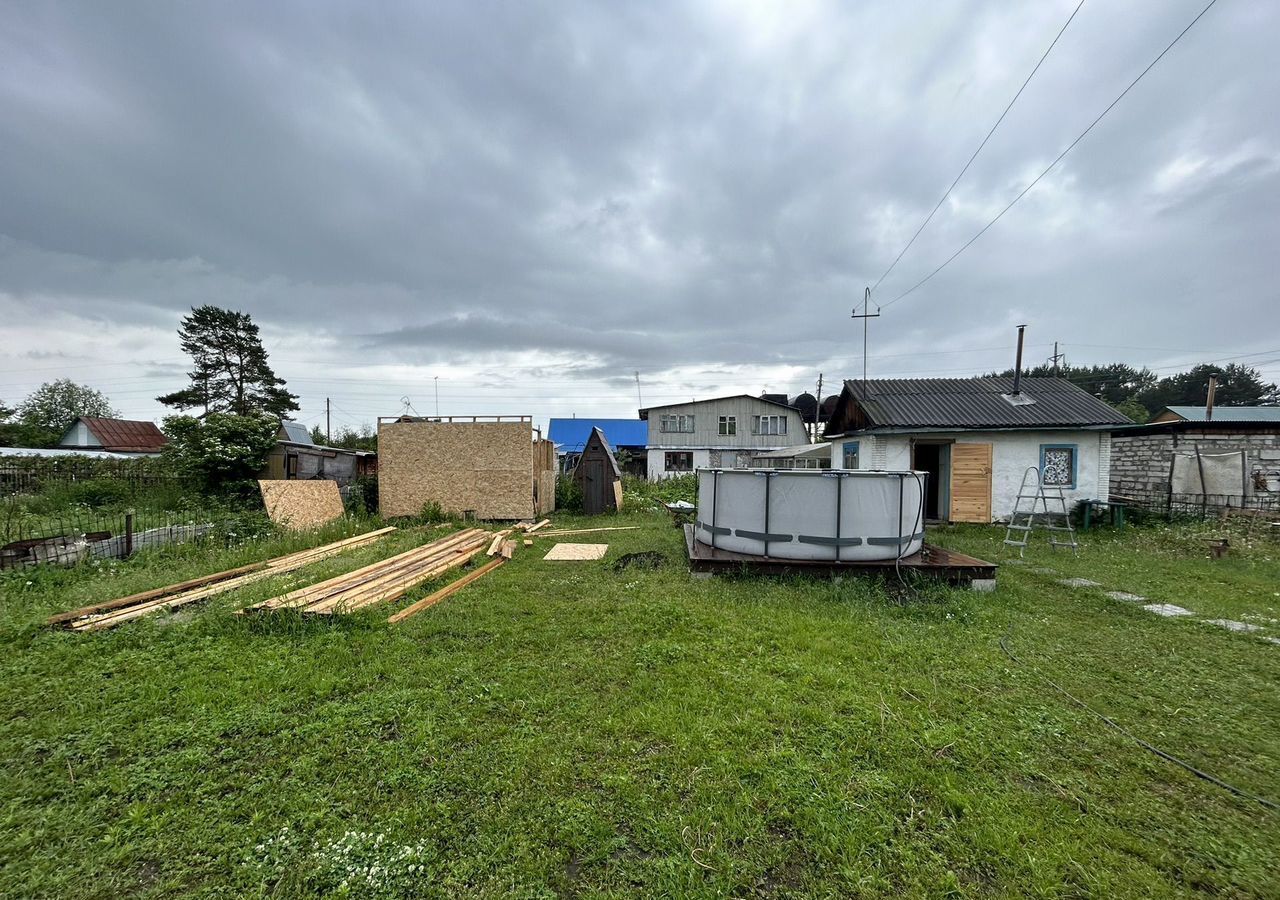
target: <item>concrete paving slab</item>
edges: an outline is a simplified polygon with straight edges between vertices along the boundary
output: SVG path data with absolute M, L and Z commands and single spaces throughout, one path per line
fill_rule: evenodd
M 1159 615 L 1169 617 L 1178 617 L 1195 615 L 1192 611 L 1176 605 L 1157 603 L 1155 604 L 1147 604 L 1142 608 Z
M 1145 603 L 1147 598 L 1139 595 L 1124 591 L 1108 591 L 1105 595 L 1111 598 L 1120 601 L 1128 602 Z
M 1205 620 L 1207 624 L 1215 625 L 1237 633 L 1247 633 L 1261 631 L 1261 626 L 1251 624 L 1243 622 L 1226 619 L 1214 619 L 1212 620 Z
M 1101 587 L 1100 583 L 1084 578 L 1067 578 L 1058 580 L 1058 583 L 1069 587 L 1078 588 L 1086 588 Z

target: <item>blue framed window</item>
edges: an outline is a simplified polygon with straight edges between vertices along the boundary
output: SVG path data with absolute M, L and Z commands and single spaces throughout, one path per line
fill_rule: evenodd
M 1040 446 L 1040 467 L 1042 484 L 1048 487 L 1060 487 L 1066 489 L 1074 489 L 1077 485 L 1078 459 L 1078 444 L 1045 444 Z
M 843 469 L 856 469 L 860 468 L 859 463 L 860 453 L 859 442 L 855 441 L 849 441 L 842 444 L 843 460 Z

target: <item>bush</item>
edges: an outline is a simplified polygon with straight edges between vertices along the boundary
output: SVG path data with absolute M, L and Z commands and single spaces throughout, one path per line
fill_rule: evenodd
M 247 501 L 257 489 L 256 480 L 266 465 L 267 457 L 275 446 L 279 424 L 274 418 L 266 416 L 239 416 L 214 412 L 201 421 L 189 416 L 174 416 L 164 419 L 164 430 L 171 440 L 162 453 L 176 471 L 189 478 L 206 491 L 225 494 Z
M 66 504 L 79 504 L 95 508 L 112 505 L 120 505 L 128 503 L 135 494 L 133 487 L 125 481 L 102 478 L 96 478 L 63 485 L 46 492 L 46 496 L 57 499 Z
M 654 481 L 632 476 L 624 476 L 623 485 L 625 494 L 644 504 L 671 503 L 682 501 L 696 504 L 697 496 L 697 476 L 691 473 Z
M 348 512 L 359 515 L 370 514 L 376 514 L 378 510 L 378 480 L 376 475 L 366 475 L 355 478 L 348 491 L 345 503 Z
M 441 504 L 437 501 L 432 500 L 424 503 L 418 518 L 425 524 L 434 524 L 452 521 L 455 517 L 445 511 Z
M 556 509 L 568 512 L 580 512 L 583 507 L 583 495 L 580 484 L 570 476 L 561 476 L 556 479 Z

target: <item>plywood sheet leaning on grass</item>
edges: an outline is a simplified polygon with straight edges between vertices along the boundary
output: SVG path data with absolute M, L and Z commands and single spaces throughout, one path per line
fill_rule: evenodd
M 336 482 L 325 480 L 298 481 L 263 480 L 259 483 L 267 513 L 273 522 L 293 530 L 304 530 L 318 527 L 341 517 L 345 513 Z
M 533 427 L 529 421 L 505 422 L 412 421 L 384 423 L 379 426 L 379 512 L 388 517 L 419 515 L 427 503 L 438 503 L 445 511 L 457 513 L 473 512 L 480 520 L 527 519 L 535 514 L 534 448 Z
M 608 548 L 608 544 L 593 544 L 557 543 L 543 558 L 547 560 L 566 560 L 573 561 L 596 560 L 604 557 Z

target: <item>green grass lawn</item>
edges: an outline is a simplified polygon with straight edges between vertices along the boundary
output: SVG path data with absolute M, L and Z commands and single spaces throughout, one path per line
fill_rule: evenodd
M 1040 567 L 1187 606 L 1206 617 L 1274 612 L 1280 573 L 1273 548 L 1260 544 L 1214 564 L 1186 551 L 1194 537 L 1155 529 L 1089 535 L 1078 559 L 1035 549 L 1024 564 L 1003 566 L 996 593 L 753 577 L 693 580 L 684 568 L 682 537 L 663 514 L 635 513 L 590 522 L 642 528 L 599 535 L 611 548 L 602 562 L 543 562 L 549 538 L 443 603 L 397 626 L 386 625 L 387 608 L 313 622 L 292 614 L 237 618 L 231 611 L 312 579 L 355 568 L 425 540 L 414 530 L 211 602 L 101 633 L 75 634 L 41 628 L 47 614 L 289 550 L 270 543 L 216 554 L 188 546 L 113 566 L 0 577 L 0 895 L 13 897 L 314 896 L 348 890 L 352 896 L 1176 896 L 1194 893 L 1274 898 L 1280 891 L 1280 815 L 1232 795 L 1143 750 L 1051 689 L 1045 676 L 1152 742 L 1253 793 L 1280 796 L 1280 646 L 1197 622 L 1165 619 L 1095 591 L 1067 588 Z M 930 539 L 1002 563 L 1001 528 L 935 530 Z M 613 569 L 622 553 L 657 549 L 667 561 L 659 569 Z M 1021 665 L 999 649 L 1004 635 Z

